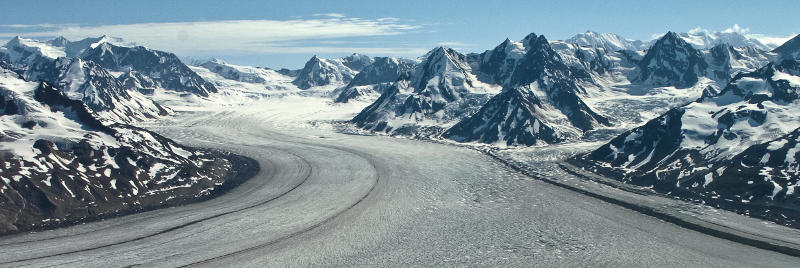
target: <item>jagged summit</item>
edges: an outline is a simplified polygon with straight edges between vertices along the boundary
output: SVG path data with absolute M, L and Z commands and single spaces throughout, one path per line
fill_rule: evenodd
M 580 133 L 597 127 L 610 125 L 608 119 L 598 114 L 581 99 L 585 90 L 577 83 L 578 79 L 550 44 L 544 35 L 530 34 L 524 38 L 522 44 L 526 52 L 520 56 L 507 53 L 508 49 L 514 43 L 504 42 L 494 50 L 485 52 L 483 71 L 505 71 L 511 74 L 495 74 L 495 80 L 508 76 L 503 84 L 504 88 L 502 92 L 491 99 L 475 114 L 446 131 L 442 136 L 458 141 L 477 141 L 487 143 L 503 142 L 507 145 L 532 145 L 540 143 L 554 143 L 562 141 L 567 137 L 574 138 L 581 135 Z
M 700 52 L 681 38 L 677 33 L 670 31 L 654 43 L 647 52 L 639 64 L 640 72 L 638 81 L 648 84 L 659 86 L 689 87 L 698 82 L 700 76 L 704 75 L 708 66 Z
M 471 142 L 476 141 L 481 143 L 510 145 L 533 145 L 541 143 L 556 143 L 563 140 L 553 128 L 538 118 L 547 118 L 544 114 L 546 109 L 541 100 L 528 88 L 508 88 L 488 101 L 476 114 L 460 122 L 443 133 L 442 137 L 461 142 Z
M 302 89 L 308 89 L 313 87 L 333 85 L 334 86 L 340 86 L 345 85 L 351 81 L 360 70 L 369 65 L 375 60 L 370 57 L 357 54 L 353 54 L 346 57 L 335 59 L 325 59 L 321 58 L 316 55 L 312 56 L 306 63 L 302 69 L 298 71 L 296 77 L 292 83 Z

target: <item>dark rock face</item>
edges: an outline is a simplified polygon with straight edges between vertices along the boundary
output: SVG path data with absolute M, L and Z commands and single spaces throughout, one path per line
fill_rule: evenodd
M 462 121 L 446 131 L 442 136 L 446 138 L 461 142 L 467 142 L 476 141 L 489 144 L 502 142 L 507 145 L 533 145 L 539 142 L 550 143 L 555 143 L 563 141 L 550 126 L 538 119 L 543 108 L 541 101 L 531 92 L 520 88 L 509 88 L 489 100 L 477 113 Z
M 177 56 L 171 53 L 148 49 L 140 46 L 134 47 L 123 47 L 114 45 L 106 42 L 97 45 L 82 52 L 80 58 L 84 60 L 91 61 L 106 69 L 118 71 L 126 71 L 133 70 L 152 79 L 153 82 L 163 88 L 179 92 L 184 92 L 196 94 L 202 96 L 208 96 L 208 94 L 217 92 L 216 87 L 212 84 L 207 82 L 179 60 Z
M 555 143 L 565 140 L 551 126 L 559 123 L 546 116 L 553 109 L 564 114 L 568 123 L 583 132 L 599 125 L 610 125 L 608 119 L 596 113 L 583 102 L 580 95 L 584 90 L 575 81 L 584 74 L 577 74 L 563 62 L 558 53 L 553 50 L 545 37 L 532 34 L 523 39 L 525 55 L 512 55 L 520 49 L 508 39 L 493 50 L 483 53 L 481 71 L 491 74 L 494 81 L 504 81 L 505 88 L 502 93 L 495 96 L 474 115 L 460 122 L 445 132 L 443 137 L 459 141 L 477 141 L 488 143 L 504 142 L 508 145 L 533 145 L 539 143 Z M 536 91 L 540 92 L 541 96 L 536 95 Z
M 32 100 L 12 89 L 0 88 L 3 114 L 0 119 L 6 122 L 17 122 L 33 134 L 18 133 L 13 129 L 0 131 L 0 142 L 14 144 L 37 134 L 40 128 L 58 129 L 65 137 L 39 136 L 32 145 L 32 156 L 17 155 L 15 150 L 0 152 L 0 162 L 6 163 L 0 170 L 0 235 L 22 231 L 35 230 L 77 223 L 201 200 L 222 192 L 255 174 L 259 167 L 255 161 L 237 156 L 185 147 L 150 131 L 123 124 L 104 125 L 82 101 L 68 98 L 64 92 L 45 82 L 41 82 L 35 90 Z M 45 122 L 53 122 L 49 127 Z M 73 128 L 76 123 L 80 128 Z
M 608 119 L 598 114 L 583 102 L 581 95 L 587 92 L 577 81 L 583 78 L 591 79 L 583 69 L 574 70 L 566 65 L 544 36 L 532 34 L 527 36 L 519 43 L 507 40 L 496 47 L 479 55 L 466 56 L 448 48 L 437 48 L 428 53 L 409 78 L 389 89 L 374 103 L 363 110 L 353 121 L 362 128 L 379 131 L 397 132 L 398 122 L 409 124 L 436 116 L 459 115 L 449 117 L 463 121 L 444 133 L 445 137 L 466 141 L 496 142 L 500 140 L 513 144 L 533 144 L 537 142 L 558 142 L 563 140 L 551 125 L 564 123 L 541 118 L 553 110 L 564 115 L 567 124 L 583 132 L 602 125 L 610 125 Z M 490 99 L 479 99 L 473 90 L 479 82 L 475 77 L 485 77 L 486 82 L 501 84 L 504 92 Z M 503 109 L 511 109 L 520 112 L 513 116 L 507 112 L 497 112 Z M 485 106 L 477 110 L 475 103 Z M 469 127 L 480 127 L 470 131 Z M 485 98 L 492 94 L 483 94 Z M 496 120 L 491 122 L 481 120 Z
M 113 126 L 117 138 L 126 142 L 122 147 L 95 147 L 85 140 L 74 143 L 64 143 L 56 144 L 47 140 L 37 140 L 34 146 L 40 152 L 33 161 L 9 161 L 7 154 L 0 156 L 8 165 L 0 173 L 3 180 L 0 195 L 0 235 L 65 225 L 169 206 L 178 205 L 210 197 L 241 182 L 258 168 L 255 161 L 235 156 L 183 147 L 167 139 L 145 130 L 123 125 Z M 147 142 L 136 143 L 132 137 L 144 137 Z M 192 154 L 184 157 L 172 150 L 179 150 Z M 37 165 L 49 166 L 46 171 L 36 170 Z
M 531 37 L 526 39 L 530 41 L 526 45 L 528 51 L 524 59 L 516 68 L 510 79 L 510 87 L 515 87 L 538 82 L 538 87 L 544 90 L 547 95 L 547 101 L 551 103 L 565 115 L 573 126 L 585 131 L 591 129 L 597 125 L 610 125 L 608 119 L 598 114 L 585 104 L 579 94 L 586 91 L 576 83 L 575 74 L 561 61 L 559 56 L 550 46 L 546 38 L 542 35 L 535 38 Z
M 418 122 L 435 122 L 443 124 L 461 119 L 474 112 L 491 97 L 486 88 L 476 86 L 466 55 L 461 54 L 449 48 L 439 47 L 432 50 L 424 56 L 422 62 L 416 65 L 413 71 L 399 77 L 397 82 L 385 88 L 381 96 L 371 105 L 362 110 L 352 121 L 362 128 L 378 131 L 392 132 L 396 134 L 405 133 L 412 135 L 419 135 L 418 131 L 422 130 L 426 132 L 426 136 L 439 134 L 441 127 L 434 126 L 430 128 L 421 127 Z
M 407 81 L 402 79 L 400 84 L 396 83 L 384 91 L 377 100 L 365 108 L 350 121 L 354 123 L 358 126 L 364 128 L 368 128 L 378 132 L 385 131 L 391 131 L 393 127 L 387 127 L 387 123 L 382 122 L 381 111 L 389 109 L 394 106 L 398 105 L 399 86 L 403 86 L 403 83 L 407 83 Z
M 60 90 L 45 82 L 41 82 L 34 95 L 35 100 L 50 107 L 52 111 L 60 111 L 65 112 L 65 116 L 73 115 L 73 118 L 67 117 L 70 119 L 80 122 L 89 128 L 93 129 L 113 135 L 114 131 L 110 128 L 106 126 L 94 116 L 83 102 L 78 100 L 73 100 L 69 98 Z
M 800 35 L 798 35 L 773 50 L 773 52 L 778 53 L 783 60 L 789 59 L 796 59 L 800 58 Z
M 691 200 L 697 200 L 728 209 L 793 225 L 798 223 L 783 217 L 796 220 L 800 213 L 797 208 L 798 198 L 793 189 L 799 178 L 795 159 L 800 116 L 793 109 L 800 100 L 800 89 L 794 80 L 800 77 L 800 61 L 784 61 L 766 66 L 754 72 L 738 74 L 720 93 L 708 92 L 695 102 L 671 110 L 667 113 L 619 136 L 593 152 L 575 157 L 571 161 L 595 172 L 636 185 L 651 187 L 656 191 Z
M 703 58 L 700 52 L 685 41 L 673 32 L 669 32 L 652 46 L 639 64 L 640 74 L 638 81 L 658 86 L 673 86 L 681 88 L 689 87 L 697 83 L 699 77 L 705 74 L 708 65 Z
M 56 79 L 52 80 L 45 80 L 55 84 L 66 92 L 73 93 L 80 96 L 80 100 L 87 104 L 94 111 L 110 110 L 115 108 L 115 103 L 120 99 L 128 99 L 130 97 L 116 78 L 93 62 L 76 59 L 59 58 L 56 62 L 56 68 L 59 72 Z
M 492 78 L 491 81 L 496 84 L 506 84 L 508 79 L 514 71 L 517 65 L 517 61 L 523 56 L 520 55 L 525 53 L 525 47 L 519 47 L 509 39 L 506 40 L 492 50 L 482 53 L 480 57 L 479 70 Z

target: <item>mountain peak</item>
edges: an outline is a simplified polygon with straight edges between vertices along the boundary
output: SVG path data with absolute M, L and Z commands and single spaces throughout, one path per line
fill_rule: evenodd
M 658 48 L 663 47 L 683 47 L 695 49 L 693 47 L 676 33 L 669 30 L 667 33 L 656 41 L 650 49 Z
M 444 46 L 438 46 L 431 50 L 423 56 L 424 59 L 429 60 L 435 59 L 441 56 L 447 57 L 452 54 L 457 53 L 456 51 L 451 48 Z
M 639 80 L 653 85 L 664 86 L 675 86 L 681 88 L 689 87 L 693 85 L 698 81 L 698 77 L 704 74 L 708 66 L 700 52 L 684 40 L 674 32 L 669 31 L 652 45 L 639 64 L 641 70 Z
M 660 38 L 659 40 L 674 40 L 681 39 L 679 35 L 676 33 L 672 31 L 668 31 L 665 35 Z
M 26 40 L 21 37 L 22 36 L 17 35 L 8 41 L 5 46 L 8 47 L 12 46 L 16 46 L 20 45 L 23 40 Z
M 57 47 L 66 47 L 66 45 L 70 42 L 66 38 L 62 36 L 59 36 L 49 41 L 50 44 Z
M 531 33 L 527 35 L 520 41 L 524 44 L 528 44 L 531 40 L 534 40 L 539 37 L 538 35 L 534 33 Z
M 773 52 L 778 53 L 782 58 L 787 59 L 797 58 L 800 57 L 800 33 L 794 37 L 778 47 L 773 50 Z

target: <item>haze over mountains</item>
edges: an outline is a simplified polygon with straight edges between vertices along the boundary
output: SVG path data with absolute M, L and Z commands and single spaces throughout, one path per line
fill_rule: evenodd
M 710 33 L 696 31 L 688 33 L 669 32 L 652 41 L 634 41 L 612 34 L 586 32 L 560 42 L 532 32 L 518 41 L 507 39 L 485 52 L 465 54 L 449 47 L 437 47 L 416 59 L 377 57 L 355 54 L 334 60 L 314 56 L 299 70 L 233 65 L 217 59 L 186 65 L 175 54 L 134 45 L 106 36 L 72 42 L 63 38 L 41 41 L 15 37 L 0 49 L 0 101 L 4 128 L 0 134 L 0 151 L 9 164 L 0 169 L 0 197 L 8 201 L 0 213 L 26 221 L 0 222 L 3 233 L 43 226 L 42 219 L 77 220 L 72 218 L 162 205 L 155 196 L 184 195 L 186 200 L 210 195 L 234 178 L 241 166 L 251 167 L 255 164 L 237 156 L 188 148 L 149 131 L 128 125 L 173 115 L 175 107 L 230 105 L 261 98 L 278 98 L 288 96 L 325 98 L 332 109 L 356 105 L 361 111 L 352 115 L 348 124 L 364 133 L 401 136 L 500 148 L 603 141 L 609 143 L 572 159 L 572 163 L 635 185 L 651 187 L 657 192 L 703 201 L 791 225 L 796 223 L 779 217 L 800 216 L 794 187 L 799 179 L 795 146 L 800 115 L 795 109 L 800 80 L 800 36 L 777 47 L 735 32 Z M 91 211 L 83 214 L 68 211 Z

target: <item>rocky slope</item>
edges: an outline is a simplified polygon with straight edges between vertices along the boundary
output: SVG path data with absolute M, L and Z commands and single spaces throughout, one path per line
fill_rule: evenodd
M 119 72 L 126 72 L 132 70 L 147 77 L 159 87 L 168 90 L 206 96 L 217 91 L 216 87 L 199 76 L 183 63 L 175 54 L 146 48 L 141 46 L 130 47 L 120 46 L 102 40 L 91 44 L 78 57 L 87 61 L 91 61 L 108 70 Z
M 69 98 L 60 90 L 45 82 L 26 82 L 17 74 L 0 68 L 0 154 L 3 163 L 0 167 L 0 234 L 40 229 L 185 203 L 213 196 L 249 177 L 258 168 L 256 162 L 237 156 L 185 147 L 152 132 L 123 124 L 104 125 L 82 101 Z
M 302 69 L 298 71 L 295 80 L 292 82 L 301 89 L 308 89 L 315 86 L 338 85 L 345 85 L 351 81 L 361 69 L 371 64 L 374 60 L 367 56 L 354 54 L 347 57 L 335 59 L 324 59 L 314 56 L 308 61 Z M 291 74 L 289 71 L 284 73 Z
M 682 39 L 675 32 L 669 32 L 661 38 L 657 40 L 654 44 L 647 52 L 639 64 L 640 72 L 640 76 L 636 79 L 645 84 L 660 86 L 673 86 L 681 88 L 690 87 L 699 81 L 699 77 L 706 73 L 708 66 L 700 52 Z
M 589 169 L 632 184 L 651 187 L 657 191 L 693 200 L 697 200 L 754 215 L 786 222 L 781 217 L 798 218 L 797 197 L 793 190 L 798 178 L 793 148 L 795 133 L 800 124 L 800 93 L 800 61 L 787 60 L 770 64 L 754 72 L 738 74 L 718 95 L 710 94 L 690 104 L 674 109 L 642 126 L 629 131 L 613 139 L 609 143 L 590 153 L 577 157 L 571 160 Z
M 796 59 L 800 58 L 800 35 L 797 35 L 782 45 L 774 49 L 773 52 L 778 54 L 781 59 Z
M 420 134 L 427 135 L 439 133 L 442 129 L 473 113 L 493 95 L 496 94 L 498 88 L 480 82 L 471 71 L 471 67 L 467 60 L 467 56 L 449 48 L 439 47 L 427 53 L 408 76 L 402 76 L 381 94 L 378 99 L 353 118 L 352 122 L 363 129 L 400 134 L 416 135 Z
M 336 91 L 336 97 L 335 102 L 343 103 L 361 97 L 373 95 L 379 95 L 388 87 L 387 83 L 391 83 L 396 81 L 402 75 L 413 70 L 416 62 L 410 60 L 386 57 L 376 57 L 373 63 L 361 69 L 346 86 Z
M 608 119 L 594 112 L 582 99 L 582 94 L 586 92 L 579 84 L 581 74 L 577 74 L 565 64 L 559 54 L 554 51 L 545 37 L 530 34 L 518 45 L 507 40 L 493 50 L 484 53 L 481 71 L 490 73 L 495 81 L 502 81 L 504 92 L 495 96 L 475 114 L 456 125 L 443 134 L 443 137 L 459 141 L 479 141 L 489 143 L 502 141 L 509 145 L 532 145 L 540 142 L 549 143 L 560 142 L 568 136 L 578 136 L 581 132 L 601 126 L 611 125 Z M 522 56 L 518 53 L 520 47 L 526 52 Z

